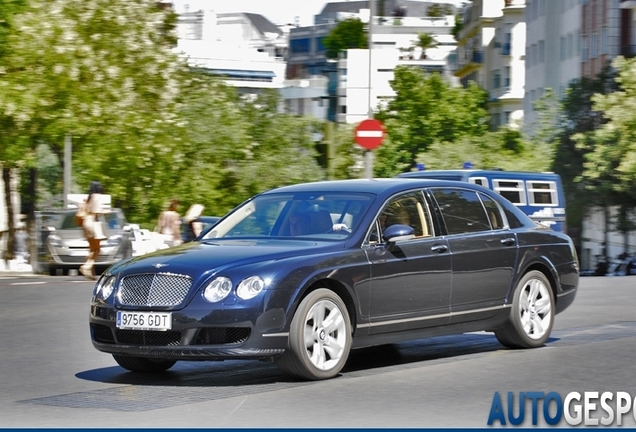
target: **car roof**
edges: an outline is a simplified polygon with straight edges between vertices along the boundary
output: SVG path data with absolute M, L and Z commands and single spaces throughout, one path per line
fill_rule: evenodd
M 380 195 L 389 194 L 413 188 L 421 188 L 433 186 L 451 186 L 474 189 L 485 190 L 482 187 L 464 182 L 444 180 L 417 178 L 376 178 L 372 179 L 361 179 L 339 180 L 326 181 L 303 183 L 276 188 L 263 193 L 263 194 L 278 193 L 322 192 L 337 192 L 368 193 Z

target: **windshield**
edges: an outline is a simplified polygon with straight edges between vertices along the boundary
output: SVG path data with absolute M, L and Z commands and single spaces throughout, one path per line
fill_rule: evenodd
M 371 194 L 351 193 L 322 193 L 268 194 L 259 196 L 237 208 L 203 237 L 203 239 L 218 238 L 290 237 L 336 239 L 345 239 L 357 227 L 373 198 Z

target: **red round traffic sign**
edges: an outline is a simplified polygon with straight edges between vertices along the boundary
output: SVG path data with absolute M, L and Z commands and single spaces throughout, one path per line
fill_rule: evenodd
M 369 150 L 375 149 L 381 145 L 385 134 L 385 129 L 383 125 L 379 120 L 373 119 L 365 119 L 355 128 L 355 141 L 361 146 Z

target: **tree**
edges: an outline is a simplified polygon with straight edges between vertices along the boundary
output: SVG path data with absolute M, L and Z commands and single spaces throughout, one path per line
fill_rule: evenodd
M 336 59 L 340 51 L 348 49 L 354 49 L 359 48 L 364 49 L 368 48 L 368 41 L 367 36 L 364 30 L 364 25 L 360 19 L 356 18 L 348 18 L 338 23 L 323 40 L 323 44 L 326 50 L 326 57 L 330 59 Z
M 427 151 L 418 154 L 417 162 L 424 164 L 427 169 L 458 169 L 463 166 L 464 162 L 471 162 L 476 169 L 500 169 L 514 171 L 548 171 L 553 161 L 553 147 L 545 143 L 535 144 L 525 139 L 519 130 L 508 127 L 503 127 L 496 131 L 487 133 L 482 136 L 465 136 L 452 143 L 446 142 L 437 142 L 430 146 Z
M 619 57 L 612 62 L 612 67 L 617 71 L 616 82 L 619 90 L 609 92 L 597 93 L 592 97 L 593 109 L 602 114 L 603 120 L 595 130 L 575 134 L 573 138 L 576 142 L 577 149 L 583 152 L 584 161 L 582 173 L 578 179 L 587 192 L 587 199 L 606 208 L 610 206 L 619 206 L 619 214 L 616 227 L 625 234 L 634 228 L 626 216 L 636 207 L 636 199 L 633 192 L 636 187 L 636 123 L 632 115 L 633 107 L 636 103 L 636 60 Z M 609 231 L 607 224 L 605 232 Z M 610 222 L 606 219 L 606 224 Z
M 594 203 L 601 205 L 608 192 L 598 188 L 598 195 L 589 179 L 583 179 L 585 156 L 590 150 L 584 146 L 578 145 L 574 137 L 578 134 L 588 134 L 600 127 L 605 121 L 601 112 L 596 110 L 592 99 L 595 94 L 606 94 L 617 90 L 614 72 L 608 67 L 594 78 L 583 77 L 571 82 L 562 99 L 558 100 L 555 94 L 550 90 L 534 104 L 539 116 L 533 137 L 533 141 L 553 143 L 555 150 L 553 163 L 551 169 L 562 177 L 567 206 L 567 227 L 578 246 L 584 217 Z
M 2 258 L 6 260 L 13 260 L 14 254 L 15 228 L 13 198 L 14 194 L 11 187 L 18 168 L 24 164 L 30 153 L 23 151 L 25 137 L 19 133 L 14 120 L 10 114 L 12 110 L 6 111 L 0 110 L 0 162 L 4 191 L 7 224 L 8 228 L 6 232 L 7 240 L 7 247 Z M 14 18 L 27 8 L 26 0 L 0 0 L 0 77 L 7 72 L 8 60 L 13 52 L 9 41 L 11 35 L 15 30 Z M 0 239 L 6 233 L 0 232 Z
M 74 157 L 81 160 L 83 152 L 94 152 L 85 158 L 94 164 L 101 163 L 102 172 L 90 178 L 84 175 L 89 170 L 80 166 L 77 177 L 80 185 L 108 173 L 114 162 L 129 168 L 122 153 L 116 158 L 107 151 L 94 151 L 99 143 L 111 147 L 118 144 L 129 152 L 141 157 L 146 153 L 135 148 L 135 144 L 152 142 L 161 137 L 163 143 L 170 144 L 168 129 L 176 126 L 177 99 L 185 66 L 173 51 L 175 16 L 171 11 L 160 7 L 154 0 L 127 1 L 123 0 L 32 0 L 14 19 L 14 25 L 6 37 L 7 52 L 0 75 L 0 112 L 5 113 L 3 124 L 12 134 L 3 134 L 22 155 L 33 154 L 40 143 L 49 145 L 62 167 L 64 137 L 72 134 Z M 36 176 L 31 172 L 26 178 L 31 180 L 30 192 L 35 195 Z M 104 181 L 109 191 L 117 189 L 112 182 Z M 37 200 L 34 196 L 27 199 L 33 203 Z M 111 159 L 98 159 L 105 154 Z
M 406 66 L 398 66 L 395 71 L 395 77 L 391 85 L 396 94 L 395 98 L 377 113 L 376 118 L 382 121 L 387 129 L 387 140 L 377 151 L 375 174 L 379 176 L 392 176 L 408 170 L 415 165 L 417 155 L 425 151 L 436 142 L 453 143 L 463 137 L 471 136 L 476 137 L 484 135 L 488 129 L 488 114 L 486 110 L 487 93 L 473 83 L 467 88 L 453 87 L 438 73 L 428 74 L 419 69 Z
M 421 49 L 420 59 L 426 59 L 427 55 L 426 51 L 429 49 L 432 49 L 438 46 L 438 42 L 436 40 L 432 35 L 428 33 L 424 33 L 420 32 L 417 36 L 417 40 L 413 42 L 413 46 Z

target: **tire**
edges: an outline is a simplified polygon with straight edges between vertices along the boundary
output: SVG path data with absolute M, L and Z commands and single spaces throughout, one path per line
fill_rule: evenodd
M 310 380 L 320 380 L 332 378 L 338 374 L 345 364 L 349 355 L 352 341 L 352 326 L 346 306 L 340 297 L 330 290 L 321 288 L 312 292 L 302 300 L 291 322 L 287 351 L 277 361 L 278 365 L 286 374 L 298 378 Z
M 135 357 L 113 354 L 112 356 L 119 365 L 125 369 L 135 372 L 148 373 L 152 373 L 163 372 L 171 368 L 177 361 L 171 360 L 160 360 L 145 358 Z
M 508 320 L 503 327 L 495 331 L 495 335 L 501 344 L 510 348 L 535 348 L 544 345 L 550 335 L 554 322 L 555 306 L 554 295 L 550 283 L 544 274 L 538 271 L 530 271 L 520 280 L 515 290 L 510 316 Z
M 49 275 L 52 276 L 56 276 L 57 274 L 57 269 L 54 267 L 49 267 Z

